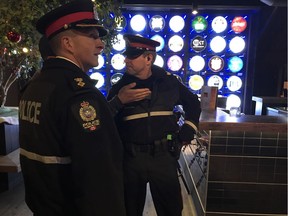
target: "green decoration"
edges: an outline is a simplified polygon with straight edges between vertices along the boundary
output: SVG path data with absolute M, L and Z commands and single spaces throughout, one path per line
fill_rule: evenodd
M 47 12 L 61 5 L 74 0 L 1 0 L 0 3 L 0 107 L 4 107 L 8 91 L 10 87 L 18 78 L 23 79 L 27 82 L 31 78 L 30 73 L 32 71 L 38 70 L 40 66 L 40 54 L 38 50 L 38 43 L 41 36 L 36 30 L 35 26 L 38 19 Z M 97 10 L 100 21 L 109 31 L 109 34 L 102 39 L 108 42 L 104 51 L 105 54 L 109 53 L 112 47 L 110 41 L 115 41 L 116 35 L 117 34 L 115 17 L 122 16 L 121 7 L 122 3 L 117 0 L 101 0 L 97 1 L 93 1 Z

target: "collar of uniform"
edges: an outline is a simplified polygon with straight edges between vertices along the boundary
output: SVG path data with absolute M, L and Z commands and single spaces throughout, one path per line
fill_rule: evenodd
M 66 60 L 74 64 L 78 67 L 81 68 L 80 66 L 73 61 L 65 57 L 61 56 L 57 56 L 54 58 L 58 58 Z

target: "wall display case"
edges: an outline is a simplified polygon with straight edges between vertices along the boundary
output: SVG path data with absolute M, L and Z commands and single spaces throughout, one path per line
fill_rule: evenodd
M 226 108 L 229 109 L 233 105 L 244 107 L 246 98 L 247 86 L 248 60 L 251 20 L 252 18 L 251 11 L 239 10 L 203 10 L 197 15 L 192 15 L 191 10 L 183 9 L 177 9 L 153 8 L 151 11 L 148 6 L 141 9 L 128 8 L 123 11 L 123 17 L 119 18 L 118 41 L 114 43 L 111 53 L 105 60 L 107 64 L 99 68 L 94 68 L 90 73 L 98 72 L 102 73 L 105 80 L 105 85 L 99 89 L 106 95 L 111 86 L 111 78 L 114 74 L 125 73 L 125 68 L 124 57 L 122 53 L 125 47 L 125 42 L 123 39 L 123 34 L 128 33 L 141 35 L 160 42 L 161 46 L 157 47 L 157 58 L 155 64 L 180 77 L 186 86 L 193 92 L 200 95 L 202 85 L 218 87 L 218 95 L 227 97 L 227 101 Z

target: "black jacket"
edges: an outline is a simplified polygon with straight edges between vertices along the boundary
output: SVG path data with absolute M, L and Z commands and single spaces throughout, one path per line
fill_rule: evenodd
M 79 67 L 64 59 L 54 58 L 45 61 L 42 70 L 31 82 L 22 94 L 19 106 L 20 146 L 20 157 L 25 186 L 27 204 L 36 215 L 59 216 L 93 216 L 97 215 L 106 216 L 116 215 L 121 216 L 125 215 L 123 196 L 122 165 L 122 145 L 105 97 L 95 88 L 95 83 Z
M 179 135 L 180 141 L 191 141 L 193 138 L 198 126 L 200 113 L 201 113 L 200 103 L 197 96 L 188 90 L 176 77 L 157 66 L 152 66 L 152 76 L 145 80 L 141 80 L 135 77 L 125 73 L 121 80 L 112 87 L 108 95 L 108 99 L 112 108 L 116 114 L 116 121 L 121 138 L 124 143 L 131 143 L 146 144 L 164 138 L 169 133 L 179 131 L 178 119 L 174 112 L 175 106 L 178 105 L 182 105 L 185 112 L 185 123 L 180 130 Z M 123 106 L 117 97 L 119 91 L 123 86 L 136 81 L 136 88 L 148 87 L 152 92 L 151 97 L 141 101 L 129 103 Z

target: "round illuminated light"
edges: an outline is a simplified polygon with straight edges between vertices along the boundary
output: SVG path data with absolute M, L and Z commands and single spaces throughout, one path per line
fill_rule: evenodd
M 164 48 L 165 44 L 165 42 L 162 36 L 161 36 L 157 34 L 153 36 L 152 35 L 151 39 L 159 42 L 161 44 L 157 47 L 156 48 L 156 52 L 160 51 Z
M 183 38 L 177 35 L 175 35 L 171 37 L 168 42 L 168 47 L 169 47 L 171 51 L 176 52 L 177 52 L 181 51 L 184 45 L 184 41 Z
M 164 61 L 162 57 L 158 55 L 156 55 L 156 60 L 155 58 L 154 64 L 160 67 L 163 67 L 164 65 Z
M 189 65 L 191 69 L 192 70 L 196 72 L 197 72 L 201 71 L 204 67 L 205 65 L 205 61 L 203 57 L 197 55 L 193 57 L 192 57 L 189 62 Z
M 112 85 L 116 84 L 122 77 L 124 75 L 121 73 L 116 73 L 112 75 L 110 79 L 111 86 Z
M 164 29 L 165 25 L 165 21 L 163 17 L 159 15 L 156 15 L 152 17 L 149 22 L 149 25 L 152 31 L 159 32 Z
M 220 33 L 224 31 L 225 29 L 226 31 L 227 26 L 227 22 L 225 18 L 221 16 L 219 16 L 215 17 L 212 21 L 212 28 L 216 33 Z
M 210 47 L 213 52 L 218 53 L 222 52 L 226 47 L 226 42 L 224 38 L 220 36 L 217 36 L 213 38 L 210 43 Z
M 125 41 L 123 38 L 123 35 L 122 34 L 118 34 L 116 37 L 115 41 L 113 41 L 112 46 L 116 51 L 121 51 L 125 49 L 126 42 Z
M 103 56 L 102 55 L 98 55 L 98 66 L 97 66 L 92 69 L 97 69 L 95 70 L 101 69 L 104 65 L 105 61 Z
M 239 53 L 243 51 L 245 47 L 245 43 L 246 44 L 243 38 L 242 38 L 238 36 L 235 37 L 230 41 L 229 46 L 230 50 L 234 53 Z
M 95 86 L 95 87 L 99 89 L 100 88 L 104 85 L 105 81 L 105 80 L 102 74 L 98 72 L 94 72 L 96 73 L 92 73 L 90 76 L 91 79 L 97 80 L 97 82 Z
M 223 80 L 220 76 L 215 75 L 211 76 L 208 80 L 207 85 L 213 87 L 218 87 L 218 89 L 221 89 L 223 86 Z
M 130 25 L 133 30 L 137 32 L 140 32 L 144 30 L 146 26 L 146 22 L 145 18 L 141 15 L 137 14 L 139 15 L 135 15 L 131 18 L 130 23 Z
M 188 84 L 191 89 L 197 91 L 195 90 L 200 90 L 204 84 L 204 82 L 203 78 L 199 75 L 194 75 L 190 76 L 188 83 Z
M 124 61 L 125 59 L 125 57 L 123 55 L 119 54 L 115 54 L 111 59 L 111 64 L 114 69 L 118 70 L 122 70 L 125 66 L 126 65 Z
M 247 22 L 243 17 L 239 16 L 237 17 L 235 17 L 232 22 L 231 24 L 231 28 L 235 33 L 239 33 L 243 32 L 246 28 L 247 26 Z
M 183 18 L 181 16 L 177 15 L 175 16 L 174 16 L 170 19 L 169 23 L 169 27 L 172 28 L 170 29 L 176 33 L 180 31 L 184 28 L 185 24 L 185 22 Z
M 232 76 L 228 78 L 226 85 L 230 91 L 238 91 L 242 86 L 242 82 L 241 78 L 240 78 L 237 76 Z
M 228 66 L 231 72 L 235 73 L 240 71 L 243 67 L 243 60 L 240 58 L 236 56 L 233 57 L 229 59 L 228 60 Z
M 204 50 L 206 48 L 207 44 L 206 40 L 201 36 L 197 35 L 199 36 L 194 37 L 191 41 L 191 48 L 196 52 L 200 52 Z
M 193 19 L 192 24 L 192 28 L 198 33 L 203 32 L 205 29 L 206 31 L 206 29 L 208 25 L 207 20 L 202 16 L 197 16 Z
M 126 26 L 127 25 L 127 21 L 125 17 L 123 16 L 116 16 L 114 19 L 116 25 L 116 29 L 118 32 L 123 30 Z
M 215 56 L 211 57 L 208 63 L 209 68 L 214 72 L 218 72 L 222 70 L 224 66 L 224 62 L 223 58 L 222 58 L 218 56 Z
M 226 104 L 226 109 L 228 109 L 228 110 L 232 107 L 240 107 L 241 105 L 241 98 L 240 100 L 239 96 L 232 94 L 231 94 L 227 97 Z
M 183 63 L 182 59 L 178 56 L 176 55 L 171 56 L 168 60 L 167 63 L 168 68 L 172 71 L 179 71 L 181 68 L 183 64 Z

